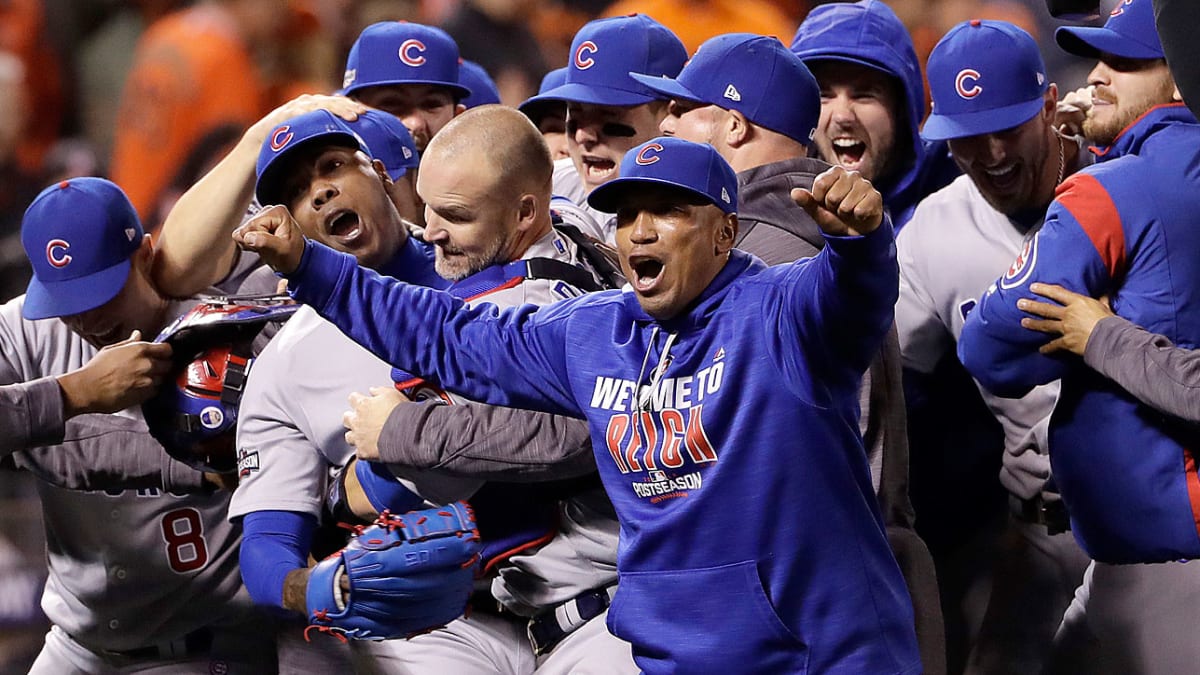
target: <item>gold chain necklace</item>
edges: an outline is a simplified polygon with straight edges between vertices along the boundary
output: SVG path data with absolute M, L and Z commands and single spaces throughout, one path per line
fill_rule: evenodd
M 1056 186 L 1062 183 L 1064 178 L 1065 166 L 1065 153 L 1063 137 L 1056 130 L 1055 135 L 1058 141 L 1059 151 L 1059 162 Z

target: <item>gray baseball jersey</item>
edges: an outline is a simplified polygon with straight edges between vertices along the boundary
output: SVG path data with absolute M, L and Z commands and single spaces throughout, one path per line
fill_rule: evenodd
M 1027 238 L 1034 232 L 1021 233 L 1011 221 L 988 204 L 968 176 L 959 176 L 950 185 L 923 200 L 897 238 L 900 273 L 900 295 L 896 307 L 896 321 L 904 365 L 919 372 L 931 372 L 939 359 L 948 351 L 954 350 L 966 316 L 986 289 L 1016 260 Z M 1050 474 L 1046 435 L 1049 416 L 1058 397 L 1058 382 L 1038 387 L 1021 399 L 1003 399 L 981 389 L 983 399 L 1004 429 L 1005 449 L 1000 480 L 1007 489 L 1024 500 L 1039 494 Z
M 306 306 L 298 312 L 278 334 L 259 357 L 242 401 L 238 426 L 239 472 L 242 478 L 230 508 L 230 518 L 261 510 L 283 510 L 318 515 L 330 469 L 343 465 L 355 452 L 346 444 L 341 420 L 351 391 L 365 392 L 372 386 L 391 386 L 391 367 L 356 344 Z M 494 583 L 493 594 L 524 613 L 571 598 L 588 589 L 615 583 L 618 525 L 602 490 L 563 503 L 560 532 L 553 541 L 529 554 L 512 557 Z M 534 279 L 475 299 L 505 307 L 529 303 L 545 305 L 580 293 L 561 281 Z M 430 502 L 441 503 L 470 496 L 482 483 L 478 481 L 425 473 L 402 482 Z M 531 246 L 523 258 L 544 257 L 570 262 L 576 261 L 576 246 L 562 234 L 551 232 Z M 410 661 L 416 656 L 400 644 L 390 655 L 376 648 L 368 658 Z M 416 648 L 422 639 L 409 642 Z
M 239 532 L 225 521 L 228 494 L 175 496 L 153 489 L 109 493 L 72 491 L 38 483 L 46 527 L 49 576 L 41 606 L 52 622 L 80 643 L 92 649 L 127 650 L 170 641 L 196 629 L 250 609 L 249 599 L 241 585 L 237 562 Z M 56 319 L 32 322 L 21 319 L 22 295 L 0 308 L 0 383 L 26 382 L 78 369 L 97 351 Z M 117 414 L 140 423 L 140 409 L 132 408 Z M 182 312 L 186 305 L 175 304 L 172 316 Z M 15 464 L 22 466 L 21 451 L 14 455 Z
M 596 227 L 588 228 L 568 220 L 569 223 L 578 225 L 582 231 L 604 242 L 615 245 L 615 219 L 613 214 L 602 212 L 591 207 L 587 202 L 588 191 L 570 158 L 563 158 L 555 161 L 552 182 L 552 191 L 556 197 L 576 205 L 581 212 L 590 218 Z

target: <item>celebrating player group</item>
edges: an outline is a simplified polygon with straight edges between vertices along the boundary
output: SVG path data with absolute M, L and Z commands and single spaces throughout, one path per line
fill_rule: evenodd
M 138 673 L 672 674 L 1193 673 L 1200 649 L 1189 628 L 1200 596 L 1198 463 L 1200 307 L 1200 124 L 1184 104 L 1163 56 L 1150 0 L 1120 0 L 1101 26 L 1058 28 L 1056 47 L 1088 62 L 1087 87 L 1060 91 L 1033 36 L 1011 22 L 978 18 L 953 25 L 923 59 L 899 16 L 880 0 L 815 5 L 787 45 L 776 36 L 726 32 L 689 51 L 671 29 L 645 13 L 593 19 L 575 33 L 567 63 L 517 108 L 441 27 L 395 20 L 368 25 L 350 48 L 341 90 L 299 95 L 244 128 L 150 231 L 122 185 L 100 177 L 72 177 L 45 187 L 25 210 L 20 239 L 33 273 L 26 292 L 0 306 L 0 465 L 34 475 L 46 527 L 48 575 L 40 606 L 52 625 L 30 671 L 38 675 Z

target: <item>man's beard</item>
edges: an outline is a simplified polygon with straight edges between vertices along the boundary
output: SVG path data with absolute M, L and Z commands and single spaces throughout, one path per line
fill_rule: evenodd
M 442 277 L 450 281 L 459 281 L 502 261 L 498 258 L 507 245 L 509 239 L 506 235 L 493 239 L 484 250 L 476 254 L 466 254 L 465 258 L 457 256 L 464 252 L 459 248 L 448 245 L 440 245 L 435 248 L 435 271 Z M 452 261 L 446 257 L 446 251 L 456 255 Z

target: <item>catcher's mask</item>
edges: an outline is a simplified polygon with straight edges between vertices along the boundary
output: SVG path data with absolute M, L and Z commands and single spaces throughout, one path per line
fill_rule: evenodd
M 236 469 L 235 429 L 242 392 L 254 358 L 254 340 L 269 322 L 283 322 L 300 307 L 285 296 L 255 296 L 251 297 L 206 299 L 183 315 L 160 333 L 154 341 L 171 343 L 173 350 L 173 369 L 157 394 L 143 404 L 143 413 L 150 432 L 172 457 L 202 472 L 231 473 Z

